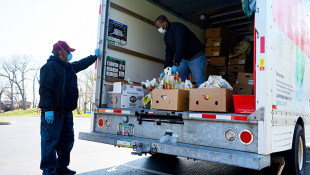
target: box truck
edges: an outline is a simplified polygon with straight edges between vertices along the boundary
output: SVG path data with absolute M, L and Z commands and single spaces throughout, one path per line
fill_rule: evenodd
M 97 62 L 96 70 L 96 78 L 91 125 L 91 131 L 78 133 L 80 139 L 118 146 L 132 148 L 134 154 L 165 154 L 220 163 L 258 170 L 276 164 L 280 165 L 279 173 L 283 167 L 293 174 L 305 174 L 306 150 L 305 144 L 310 142 L 310 81 L 307 77 L 310 73 L 310 1 L 296 0 L 257 0 L 256 5 L 255 22 L 248 20 L 243 13 L 240 0 L 225 0 L 215 1 L 207 0 L 199 1 L 117 0 L 101 0 L 98 24 L 98 46 L 100 50 L 100 57 Z M 253 61 L 255 109 L 253 113 L 248 114 L 158 110 L 124 107 L 116 108 L 107 108 L 107 85 L 113 82 L 130 78 L 131 81 L 139 82 L 158 77 L 163 70 L 163 64 L 165 60 L 165 50 L 164 35 L 160 34 L 154 25 L 154 21 L 158 15 L 165 15 L 169 21 L 184 23 L 204 43 L 206 43 L 205 28 L 216 27 L 224 24 L 240 36 L 250 38 L 253 42 Z

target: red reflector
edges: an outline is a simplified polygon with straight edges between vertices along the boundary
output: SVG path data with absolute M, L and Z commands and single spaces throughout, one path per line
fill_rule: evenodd
M 115 110 L 112 112 L 117 113 L 122 113 L 122 110 Z
M 212 119 L 216 119 L 216 115 L 202 114 L 202 118 Z
M 261 37 L 260 40 L 260 53 L 265 53 L 265 37 Z
M 244 143 L 248 143 L 251 142 L 252 138 L 252 135 L 247 131 L 245 131 L 241 133 L 240 138 Z
M 247 117 L 245 116 L 231 116 L 231 120 L 238 120 L 243 121 L 247 121 Z
M 103 127 L 104 125 L 104 121 L 101 117 L 98 122 L 99 127 Z

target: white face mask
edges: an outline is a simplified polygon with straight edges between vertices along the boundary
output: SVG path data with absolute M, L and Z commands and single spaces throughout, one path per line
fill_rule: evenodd
M 157 30 L 162 34 L 166 33 L 166 29 L 163 29 L 162 27 Z

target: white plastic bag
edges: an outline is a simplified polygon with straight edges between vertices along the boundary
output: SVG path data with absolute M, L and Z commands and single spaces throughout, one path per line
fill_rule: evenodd
M 226 88 L 232 90 L 233 90 L 232 86 L 224 79 L 220 76 L 210 75 L 207 81 L 200 85 L 198 88 Z

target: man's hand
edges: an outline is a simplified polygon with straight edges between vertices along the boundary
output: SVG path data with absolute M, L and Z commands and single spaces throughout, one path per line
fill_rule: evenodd
M 46 112 L 45 113 L 45 119 L 47 123 L 48 124 L 52 124 L 54 119 L 54 112 L 52 111 L 48 111 Z
M 94 52 L 97 57 L 99 58 L 99 49 L 97 48 Z
M 162 72 L 160 75 L 160 77 L 164 77 L 165 73 L 166 72 Z
M 171 69 L 171 71 L 174 75 L 176 72 L 178 67 L 174 65 Z

